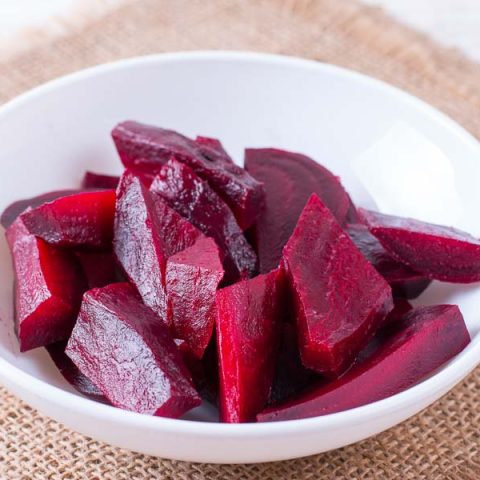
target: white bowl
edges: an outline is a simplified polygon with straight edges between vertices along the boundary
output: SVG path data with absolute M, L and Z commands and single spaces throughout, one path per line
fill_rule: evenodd
M 455 123 L 424 103 L 396 89 L 362 75 L 332 66 L 298 59 L 248 53 L 209 52 L 170 54 L 127 60 L 90 69 L 53 81 L 19 97 L 0 109 L 0 178 L 0 208 L 17 199 L 46 191 L 77 186 L 85 169 L 114 173 L 122 170 L 109 135 L 114 124 L 125 119 L 132 119 L 176 129 L 189 135 L 201 134 L 219 137 L 240 163 L 244 146 L 274 146 L 309 154 L 340 175 L 359 204 L 371 204 L 371 200 L 353 173 L 352 165 L 370 147 L 385 138 L 392 127 L 403 125 L 432 145 L 450 162 L 459 198 L 468 214 L 470 205 L 478 208 L 480 201 L 477 183 L 480 148 L 476 140 Z M 345 412 L 316 418 L 275 423 L 232 425 L 205 422 L 211 417 L 211 411 L 201 408 L 188 415 L 191 420 L 176 420 L 140 415 L 93 402 L 74 392 L 57 372 L 43 349 L 20 355 L 13 331 L 12 308 L 12 276 L 9 254 L 3 237 L 0 244 L 0 380 L 12 392 L 43 413 L 90 437 L 135 451 L 168 458 L 202 462 L 235 463 L 281 460 L 313 454 L 350 444 L 382 431 L 410 417 L 443 395 L 474 368 L 480 361 L 480 315 L 476 306 L 480 303 L 479 286 L 432 285 L 418 302 L 459 303 L 473 339 L 468 348 L 428 379 L 404 392 L 379 402 Z M 479 231 L 478 220 L 465 224 L 465 215 L 458 221 L 475 233 Z M 426 214 L 419 205 L 419 216 Z

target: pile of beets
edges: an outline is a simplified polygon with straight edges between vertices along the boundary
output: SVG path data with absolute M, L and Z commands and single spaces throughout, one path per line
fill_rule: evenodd
M 416 383 L 464 349 L 471 339 L 457 305 L 439 305 L 414 308 L 407 301 L 419 295 L 432 279 L 462 283 L 480 281 L 480 241 L 466 233 L 449 228 L 357 209 L 338 179 L 330 171 L 304 155 L 268 148 L 245 150 L 245 169 L 236 165 L 217 139 L 200 137 L 193 140 L 169 130 L 128 121 L 115 126 L 112 136 L 125 170 L 121 178 L 87 172 L 80 190 L 56 191 L 9 205 L 1 217 L 13 258 L 15 277 L 16 330 L 21 351 L 45 346 L 63 376 L 85 396 L 134 412 L 176 418 L 205 400 L 218 404 L 223 422 L 242 422 L 296 419 L 342 411 L 388 397 Z

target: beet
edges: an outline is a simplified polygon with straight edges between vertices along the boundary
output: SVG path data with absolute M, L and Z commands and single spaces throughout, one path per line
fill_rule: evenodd
M 170 257 L 167 262 L 166 279 L 166 286 L 168 299 L 171 310 L 171 327 L 175 337 L 180 339 L 184 339 L 195 356 L 201 358 L 211 338 L 215 322 L 215 296 L 217 288 L 224 274 L 218 248 L 212 238 L 205 237 L 200 239 L 190 247 Z
M 257 413 L 264 407 L 267 402 L 273 379 L 281 318 L 283 310 L 282 299 L 284 295 L 278 270 L 248 280 L 244 280 L 218 291 L 217 296 L 217 344 L 220 384 L 220 416 L 222 421 L 232 423 L 253 421 Z
M 300 217 L 293 233 L 284 250 L 284 261 L 295 305 L 299 343 L 302 360 L 305 366 L 328 376 L 337 376 L 350 366 L 356 355 L 373 335 L 393 306 L 391 290 L 388 284 L 364 257 L 342 229 L 329 210 L 314 193 L 310 198 Z
M 113 252 L 77 251 L 76 255 L 81 265 L 87 281 L 88 289 L 104 287 L 109 284 L 124 281 L 123 275 L 118 271 L 117 264 Z
M 74 194 L 81 192 L 81 190 L 61 190 L 50 192 L 34 197 L 17 201 L 9 205 L 3 212 L 0 218 L 0 223 L 4 228 L 8 228 L 15 220 L 15 219 L 29 207 L 34 208 L 57 199 L 58 198 Z
M 243 274 L 253 275 L 256 271 L 256 256 L 252 248 L 247 242 L 230 209 L 215 192 L 211 189 L 209 185 L 199 177 L 187 166 L 171 158 L 162 168 L 149 189 L 158 194 L 175 210 L 197 227 L 205 234 L 214 238 L 221 250 L 225 255 L 225 270 L 229 280 L 236 279 Z
M 269 148 L 245 150 L 245 164 L 247 171 L 258 180 L 264 183 L 265 195 L 265 207 L 260 213 L 253 233 L 254 241 L 258 253 L 261 273 L 265 273 L 274 269 L 278 266 L 282 255 L 282 249 L 287 242 L 307 201 L 312 193 L 316 193 L 331 211 L 341 225 L 346 221 L 348 212 L 354 208 L 349 196 L 341 184 L 338 178 L 325 168 L 310 158 L 300 154 Z
M 166 264 L 168 257 L 190 246 L 201 236 L 201 232 L 164 203 L 161 198 L 151 194 L 139 178 L 127 170 L 121 178 L 117 193 L 117 198 L 114 233 L 114 252 L 129 279 L 138 290 L 144 302 L 148 306 L 168 324 L 168 316 L 165 283 Z
M 256 417 L 258 421 L 290 420 L 330 414 L 365 405 L 391 396 L 408 388 L 442 365 L 464 349 L 471 340 L 462 316 L 457 306 L 449 305 L 438 305 L 416 308 L 407 313 L 391 332 L 379 349 L 366 361 L 354 367 L 341 378 L 314 388 L 281 406 L 268 408 Z
M 91 188 L 96 189 L 116 189 L 120 180 L 118 176 L 115 176 L 104 174 L 95 173 L 95 172 L 86 171 L 83 178 L 82 183 L 82 188 L 87 189 Z
M 318 375 L 314 372 L 304 367 L 301 361 L 296 330 L 296 327 L 292 323 L 284 322 L 281 325 L 280 346 L 275 371 L 274 379 L 269 397 L 268 404 L 277 404 L 282 402 L 306 388 Z
M 427 223 L 412 219 L 397 217 L 369 211 L 361 210 L 362 215 L 371 232 L 381 243 L 388 253 L 401 262 L 431 279 L 457 283 L 468 283 L 480 281 L 480 241 L 469 234 L 456 229 Z
M 373 236 L 365 225 L 361 224 L 353 224 L 348 226 L 347 231 L 350 237 L 357 247 L 367 259 L 385 279 L 390 284 L 394 296 L 412 299 L 417 297 L 427 288 L 431 281 L 421 274 L 416 272 L 406 265 L 397 260 L 389 254 L 375 236 Z
M 226 152 L 221 147 L 221 153 L 218 145 L 212 148 L 212 141 L 209 142 L 209 151 L 215 151 L 216 155 L 204 155 L 206 146 L 204 138 L 196 142 L 176 132 L 131 121 L 127 121 L 117 125 L 113 131 L 112 136 L 123 164 L 128 168 L 154 173 L 158 173 L 163 165 L 174 155 L 179 161 L 193 169 L 202 179 L 206 180 L 219 196 L 229 205 L 242 229 L 246 229 L 253 224 L 263 204 L 263 186 L 253 178 L 243 169 L 230 161 L 226 161 Z
M 42 346 L 68 338 L 75 322 L 83 293 L 86 288 L 86 283 L 80 266 L 75 256 L 72 252 L 55 247 L 29 233 L 23 222 L 21 216 L 6 230 L 6 236 L 12 255 L 16 281 L 15 295 L 16 329 L 21 351 L 25 351 Z
M 25 212 L 21 216 L 25 225 L 31 233 L 53 245 L 65 247 L 92 249 L 110 249 L 113 236 L 113 224 L 115 208 L 115 190 L 104 190 L 100 191 L 84 192 L 62 197 Z
M 92 400 L 99 401 L 103 403 L 108 403 L 108 401 L 97 387 L 82 373 L 80 371 L 65 353 L 67 342 L 57 342 L 46 347 L 46 349 L 62 376 L 78 391 Z
M 66 353 L 80 370 L 85 375 L 99 388 L 112 405 L 140 413 L 174 418 L 179 417 L 192 408 L 199 405 L 201 401 L 192 384 L 190 375 L 175 344 L 166 327 L 150 309 L 144 305 L 134 288 L 127 283 L 116 283 L 103 288 L 90 290 L 84 296 L 78 319 L 67 346 Z

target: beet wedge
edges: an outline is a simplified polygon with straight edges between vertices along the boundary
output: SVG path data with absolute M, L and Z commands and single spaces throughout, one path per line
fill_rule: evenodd
M 148 306 L 168 324 L 169 313 L 167 308 L 166 287 L 166 266 L 168 257 L 192 245 L 199 237 L 203 236 L 201 232 L 183 218 L 158 197 L 150 193 L 139 177 L 127 170 L 122 177 L 118 188 L 114 229 L 114 251 L 118 261 L 131 282 L 138 290 L 144 302 Z
M 228 156 L 222 146 L 221 151 L 218 144 L 212 148 L 212 141 L 208 142 L 210 148 L 205 147 L 205 140 L 194 141 L 176 132 L 131 121 L 126 121 L 116 126 L 112 132 L 112 136 L 121 159 L 126 167 L 155 174 L 173 155 L 179 161 L 193 169 L 196 174 L 209 183 L 218 195 L 229 205 L 242 229 L 246 229 L 254 223 L 259 211 L 263 204 L 263 190 L 262 185 L 248 174 L 245 170 L 226 159 Z M 215 152 L 213 155 L 205 154 L 206 150 Z
M 182 415 L 190 409 L 200 404 L 200 399 L 192 384 L 190 375 L 175 344 L 166 327 L 150 309 L 144 305 L 134 288 L 127 283 L 116 283 L 103 288 L 90 290 L 84 296 L 77 322 L 67 345 L 66 353 L 83 374 L 92 380 L 112 405 L 139 413 L 176 418 Z
M 34 197 L 17 201 L 9 205 L 2 213 L 0 219 L 0 223 L 4 228 L 8 228 L 16 219 L 21 214 L 28 208 L 34 208 L 62 197 L 82 192 L 79 190 L 60 190 L 50 192 Z
M 351 224 L 346 230 L 352 240 L 360 251 L 385 279 L 390 284 L 394 297 L 403 297 L 409 299 L 413 299 L 419 296 L 428 286 L 431 282 L 431 280 L 402 263 L 397 260 L 388 253 L 376 237 L 371 234 L 368 228 L 362 224 Z
M 21 217 L 25 225 L 32 234 L 43 239 L 50 244 L 62 247 L 93 249 L 110 249 L 113 236 L 113 226 L 115 207 L 115 190 L 103 190 L 102 191 L 84 192 L 62 197 L 23 213 Z
M 221 143 L 218 139 L 209 137 L 197 136 L 195 142 L 198 146 L 203 156 L 209 160 L 215 162 L 222 162 L 226 164 L 234 164 L 233 160 L 226 151 Z
M 283 405 L 267 409 L 257 416 L 257 420 L 262 422 L 305 418 L 335 413 L 368 404 L 396 394 L 412 386 L 463 350 L 471 340 L 462 316 L 457 306 L 449 305 L 438 305 L 413 309 L 402 318 L 385 338 L 383 344 L 367 359 L 362 363 L 353 367 L 343 377 L 308 391 Z
M 251 276 L 255 274 L 257 261 L 255 253 L 247 241 L 236 221 L 232 212 L 219 196 L 212 190 L 208 184 L 198 176 L 187 166 L 171 158 L 162 168 L 149 189 L 159 195 L 175 210 L 188 220 L 205 234 L 214 238 L 225 257 L 224 264 L 228 280 L 234 280 L 245 274 Z
M 273 379 L 278 345 L 279 330 L 283 312 L 282 299 L 284 295 L 282 288 L 281 275 L 278 270 L 265 275 L 261 275 L 249 280 L 244 280 L 218 291 L 217 296 L 217 345 L 220 385 L 220 417 L 223 422 L 236 423 L 253 421 L 257 413 L 262 410 L 267 402 Z
M 169 304 L 171 311 L 171 327 L 175 338 L 185 340 L 192 353 L 198 358 L 202 357 L 211 339 L 215 322 L 215 299 L 216 291 L 224 273 L 218 248 L 213 239 L 205 237 L 199 239 L 190 247 L 170 257 L 167 262 L 166 277 L 166 287 Z
M 290 237 L 301 213 L 311 194 L 316 193 L 331 211 L 340 224 L 344 224 L 351 209 L 355 210 L 349 196 L 341 184 L 338 178 L 325 168 L 310 158 L 300 154 L 269 148 L 260 149 L 245 149 L 245 167 L 249 173 L 264 184 L 265 194 L 265 207 L 260 213 L 253 231 L 254 240 L 259 258 L 260 272 L 265 273 L 278 267 L 282 254 L 282 249 Z
M 15 294 L 16 330 L 21 352 L 50 344 L 68 338 L 73 327 L 80 306 L 82 295 L 86 288 L 86 283 L 80 266 L 73 252 L 57 248 L 49 244 L 29 233 L 20 216 L 6 231 L 6 236 L 12 255 L 15 274 Z
M 82 373 L 80 371 L 65 353 L 67 342 L 58 342 L 47 346 L 46 349 L 58 370 L 69 384 L 71 384 L 76 390 L 90 399 L 104 403 L 108 403 L 108 401 L 97 387 Z
M 302 360 L 305 366 L 328 376 L 337 376 L 350 366 L 356 355 L 373 335 L 393 306 L 391 290 L 388 284 L 364 257 L 342 229 L 329 210 L 314 193 L 310 198 L 299 219 L 296 227 L 284 250 L 284 262 L 295 305 L 299 344 Z
M 119 177 L 110 175 L 97 173 L 89 171 L 86 171 L 83 178 L 82 183 L 82 188 L 87 189 L 116 189 L 118 185 L 119 181 Z
M 469 234 L 456 229 L 427 223 L 412 219 L 397 217 L 369 211 L 361 210 L 361 214 L 373 235 L 380 241 L 382 245 L 393 257 L 429 278 L 454 283 L 468 283 L 480 281 L 480 241 Z

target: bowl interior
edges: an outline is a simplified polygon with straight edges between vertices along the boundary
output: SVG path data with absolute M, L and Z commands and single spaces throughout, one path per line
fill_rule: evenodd
M 422 103 L 381 84 L 336 68 L 306 62 L 239 55 L 188 55 L 146 59 L 85 72 L 53 83 L 15 101 L 0 112 L 0 175 L 3 180 L 0 192 L 0 210 L 14 200 L 47 191 L 78 186 L 85 169 L 108 173 L 120 173 L 121 166 L 110 138 L 110 130 L 120 120 L 133 119 L 174 129 L 191 136 L 198 134 L 220 138 L 237 162 L 242 164 L 243 147 L 271 146 L 306 153 L 339 175 L 356 202 L 367 207 L 384 204 L 385 197 L 392 213 L 401 213 L 401 191 L 418 196 L 418 202 L 409 202 L 409 212 L 427 220 L 432 211 L 437 219 L 480 235 L 480 216 L 474 214 L 475 207 L 480 204 L 480 190 L 475 183 L 480 176 L 480 151 L 476 142 L 459 127 Z M 46 353 L 41 349 L 24 354 L 19 353 L 13 329 L 12 270 L 6 243 L 2 234 L 0 241 L 0 356 L 22 370 L 48 383 L 73 392 L 53 366 Z M 456 303 L 460 305 L 473 338 L 478 343 L 480 316 L 476 307 L 480 302 L 479 285 L 461 286 L 434 282 L 415 303 Z M 446 188 L 426 189 L 425 185 L 444 185 L 434 176 L 422 178 L 416 166 L 415 153 L 422 152 L 435 168 L 439 151 L 448 164 L 447 179 L 458 204 L 454 213 L 436 206 L 446 204 Z M 199 420 L 215 420 L 215 413 L 210 409 L 202 407 L 189 414 L 189 418 Z M 380 184 L 396 186 L 383 193 L 371 188 L 365 173 L 372 179 L 379 173 Z M 408 149 L 403 153 L 414 156 L 400 175 L 396 169 L 403 147 Z M 383 149 L 380 156 L 371 153 L 380 144 Z M 407 141 L 413 133 L 417 143 Z M 393 142 L 391 131 L 397 132 Z

